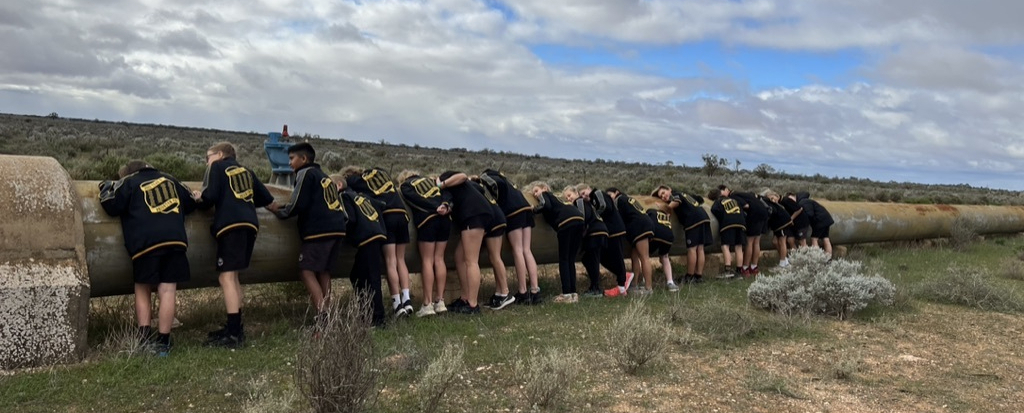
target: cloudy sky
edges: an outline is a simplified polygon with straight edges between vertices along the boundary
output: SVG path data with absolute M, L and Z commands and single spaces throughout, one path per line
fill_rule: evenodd
M 4 0 L 0 12 L 0 112 L 181 125 L 245 131 L 274 131 L 287 122 L 291 132 L 357 140 L 502 150 L 559 157 L 699 165 L 705 152 L 741 161 L 744 169 L 764 163 L 786 172 L 932 183 L 963 183 L 984 187 L 1024 190 L 1024 2 L 1017 0 L 398 0 L 221 0 Z

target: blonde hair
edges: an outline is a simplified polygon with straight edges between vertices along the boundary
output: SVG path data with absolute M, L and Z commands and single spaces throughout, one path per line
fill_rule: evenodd
M 590 185 L 584 183 L 580 183 L 575 186 L 575 189 L 580 192 L 583 191 L 588 190 L 592 190 L 591 186 L 588 186 Z
M 344 189 L 346 186 L 346 180 L 344 175 L 340 173 L 337 173 L 329 175 L 329 177 L 333 182 L 336 185 L 340 185 L 340 189 Z
M 562 190 L 562 194 L 565 195 L 566 193 L 570 193 L 578 197 L 580 196 L 579 191 L 576 187 L 572 185 L 568 185 Z
M 766 188 L 761 191 L 760 196 L 769 198 L 773 196 L 775 197 L 779 197 L 779 194 L 772 190 L 768 188 Z
M 410 177 L 420 175 L 419 171 L 413 170 L 403 170 L 397 175 L 396 180 L 398 184 L 400 184 L 410 178 Z
M 354 175 L 360 175 L 364 172 L 364 168 L 357 166 L 353 166 L 349 165 L 342 169 L 340 173 L 341 173 L 342 177 L 347 178 Z
M 544 181 L 535 181 L 528 184 L 528 189 L 532 191 L 533 188 L 537 187 L 541 188 L 542 191 L 549 192 L 551 191 L 549 184 Z
M 209 148 L 208 147 L 208 152 L 218 152 L 222 153 L 225 158 L 232 158 L 236 156 L 236 152 L 235 148 L 231 143 L 226 141 L 222 141 L 214 144 Z

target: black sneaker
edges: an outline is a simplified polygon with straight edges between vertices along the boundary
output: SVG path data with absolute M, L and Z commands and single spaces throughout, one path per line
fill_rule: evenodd
M 208 332 L 207 339 L 210 340 L 218 338 L 224 336 L 228 334 L 227 329 L 226 325 L 219 329 L 214 331 Z
M 604 296 L 604 295 L 603 291 L 599 290 L 595 290 L 591 289 L 580 295 L 584 297 L 585 298 L 600 298 Z
M 463 302 L 463 305 L 449 310 L 452 312 L 459 314 L 464 314 L 471 315 L 480 314 L 480 305 L 471 307 L 468 303 Z
M 399 305 L 394 311 L 395 311 L 395 318 L 404 318 L 408 317 L 412 314 L 411 310 L 407 309 L 408 308 L 403 305 Z
M 489 307 L 494 310 L 500 310 L 511 304 L 515 303 L 517 300 L 514 296 L 510 295 L 506 295 L 505 297 L 501 297 L 497 295 L 493 295 L 491 299 Z
M 218 336 L 209 338 L 204 344 L 204 346 L 211 347 L 222 347 L 224 348 L 235 349 L 243 347 L 245 342 L 245 338 L 244 331 L 240 331 L 236 333 L 230 333 L 225 330 L 224 333 Z
M 529 293 L 517 293 L 513 296 L 515 300 L 514 304 L 518 305 L 527 305 L 531 304 L 530 295 Z
M 411 299 L 407 300 L 403 303 L 401 305 L 406 311 L 410 315 L 415 313 L 412 303 Z
M 456 299 L 446 306 L 449 311 L 454 311 L 461 307 L 463 307 L 468 306 L 468 302 L 467 302 L 460 297 Z
M 537 292 L 533 292 L 529 293 L 530 295 L 530 304 L 533 305 L 538 305 L 543 303 L 543 299 L 539 291 Z

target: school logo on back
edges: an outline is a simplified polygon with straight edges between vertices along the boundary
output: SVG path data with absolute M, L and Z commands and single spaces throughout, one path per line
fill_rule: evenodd
M 225 171 L 228 178 L 229 186 L 235 198 L 241 200 L 248 202 L 253 202 L 253 187 L 252 176 L 246 168 L 238 166 L 229 166 Z
M 727 198 L 724 198 L 721 203 L 724 209 L 726 214 L 741 214 L 741 209 L 735 200 Z
M 656 212 L 658 222 L 662 225 L 669 228 L 672 228 L 671 220 L 669 215 L 659 210 L 659 211 Z
M 370 189 L 376 195 L 380 195 L 384 193 L 390 193 L 395 192 L 394 185 L 389 176 L 384 172 L 374 169 L 362 174 L 362 178 Z
M 336 211 L 344 211 L 340 201 L 336 187 L 332 180 L 326 177 L 319 182 L 321 183 L 324 200 L 328 208 L 328 209 Z
M 635 208 L 640 212 L 642 213 L 646 210 L 645 209 L 640 203 L 640 202 L 633 198 L 629 198 L 628 202 L 631 205 Z
M 148 207 L 150 212 L 154 214 L 164 214 L 179 213 L 180 200 L 174 182 L 164 176 L 156 179 L 144 182 L 140 187 L 144 195 L 145 202 Z
M 355 199 L 355 203 L 357 207 L 364 216 L 371 221 L 376 222 L 378 219 L 378 212 L 375 210 L 367 198 L 358 195 Z
M 431 198 L 440 196 L 440 190 L 433 182 L 433 181 L 427 178 L 422 178 L 414 180 L 410 183 L 418 195 L 424 198 Z

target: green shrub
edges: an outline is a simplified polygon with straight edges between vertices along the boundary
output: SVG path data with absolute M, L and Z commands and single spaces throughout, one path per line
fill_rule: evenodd
M 458 376 L 464 369 L 464 347 L 460 344 L 450 344 L 445 345 L 438 357 L 428 365 L 417 386 L 418 400 L 420 404 L 420 411 L 429 413 L 437 411 L 448 388 L 452 386 Z
M 626 310 L 614 319 L 605 333 L 605 348 L 612 353 L 617 365 L 626 372 L 631 374 L 635 373 L 646 364 L 660 356 L 668 346 L 669 332 L 668 326 L 662 321 L 651 315 L 644 299 L 637 299 L 630 303 Z
M 544 408 L 560 405 L 570 395 L 582 370 L 582 357 L 578 349 L 570 348 L 559 349 L 549 348 L 542 352 L 534 350 L 527 360 L 517 359 L 514 366 L 514 373 L 516 381 L 520 383 L 519 390 L 530 409 Z
M 946 272 L 922 284 L 916 291 L 916 296 L 929 301 L 947 304 L 961 305 L 986 310 L 1005 312 L 1015 312 L 1024 311 L 1024 301 L 1017 295 L 1013 289 L 1008 289 L 993 282 L 983 270 L 975 268 L 965 268 L 954 265 L 948 267 Z
M 791 265 L 781 270 L 779 274 L 759 277 L 748 289 L 748 299 L 756 307 L 786 315 L 799 315 L 820 314 L 833 315 L 843 319 L 875 302 L 885 305 L 892 305 L 896 290 L 892 283 L 879 275 L 869 276 L 862 275 L 862 263 L 842 259 L 830 260 L 828 254 L 817 248 L 801 248 L 792 252 L 789 257 Z

